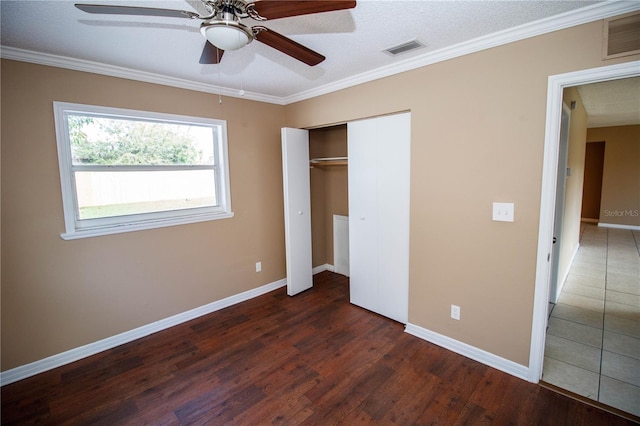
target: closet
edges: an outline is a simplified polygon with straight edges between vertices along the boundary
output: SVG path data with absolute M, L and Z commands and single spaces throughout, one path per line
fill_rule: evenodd
M 350 299 L 352 303 L 403 323 L 408 321 L 409 218 L 410 150 L 410 113 L 404 113 L 350 122 L 346 125 L 323 129 L 306 130 L 283 128 L 282 133 L 288 294 L 293 295 L 311 287 L 313 267 L 323 262 L 340 263 L 332 259 L 333 234 L 325 231 L 332 229 L 334 220 L 338 220 L 335 231 L 348 228 L 349 245 L 347 270 L 350 277 Z M 335 143 L 336 135 L 338 140 L 347 138 L 347 153 Z M 348 226 L 343 222 L 347 215 Z M 325 208 L 322 203 L 332 204 Z
M 347 134 L 347 124 L 339 125 L 309 130 L 310 159 L 311 199 L 312 244 L 312 264 L 315 271 L 326 269 L 348 276 L 348 269 L 344 268 L 344 261 L 348 261 L 348 183 Z

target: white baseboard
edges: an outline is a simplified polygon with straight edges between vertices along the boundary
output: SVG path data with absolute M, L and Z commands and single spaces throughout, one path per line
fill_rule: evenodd
M 256 297 L 277 289 L 286 286 L 286 278 L 278 281 L 219 300 L 193 309 L 128 331 L 102 340 L 79 347 L 24 365 L 0 373 L 0 387 L 61 366 L 135 340 L 199 317 Z
M 409 323 L 405 328 L 405 332 L 469 358 L 524 380 L 530 381 L 530 373 L 529 368 L 480 349 L 440 334 Z
M 640 226 L 632 225 L 611 224 L 605 223 L 600 222 L 599 224 L 598 222 L 598 227 L 621 229 L 629 230 L 640 231 Z
M 585 218 L 581 218 L 581 222 L 588 223 L 598 224 L 599 223 L 599 219 Z
M 328 264 L 323 264 L 325 265 L 321 265 L 314 268 L 312 270 L 313 275 L 315 275 L 321 272 L 327 271 L 334 272 L 335 268 L 334 269 L 334 265 Z

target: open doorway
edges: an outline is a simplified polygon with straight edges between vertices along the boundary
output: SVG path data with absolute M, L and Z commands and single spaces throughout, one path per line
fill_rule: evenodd
M 309 140 L 311 203 L 312 253 L 312 266 L 315 273 L 327 270 L 344 274 L 340 267 L 336 271 L 335 248 L 344 245 L 344 237 L 347 237 L 346 243 L 348 249 L 348 229 L 338 235 L 343 238 L 338 241 L 334 241 L 334 216 L 347 217 L 349 213 L 348 196 L 348 177 L 347 124 L 342 124 L 309 130 Z
M 581 222 L 598 224 L 600 217 L 604 165 L 605 141 L 596 141 L 594 142 L 587 142 L 586 146 L 585 155 L 584 180 L 581 215 Z
M 569 255 L 565 272 L 558 272 L 558 302 L 545 322 L 544 347 L 536 349 L 542 350 L 544 358 L 542 380 L 579 395 L 638 416 L 636 400 L 640 397 L 638 377 L 628 372 L 640 369 L 639 350 L 640 342 L 640 258 L 638 254 L 639 226 L 608 223 L 613 219 L 597 216 L 603 226 L 581 221 L 582 213 L 564 211 L 552 215 L 557 218 L 560 213 L 570 226 L 577 225 L 576 238 L 579 242 Z M 590 75 L 591 71 L 558 77 L 555 83 L 550 78 L 550 89 L 562 90 L 565 95 L 564 104 L 575 106 L 573 99 L 566 99 L 567 89 L 584 88 L 603 81 L 637 77 L 639 69 L 636 62 L 635 70 L 623 66 L 605 67 L 599 76 Z M 559 139 L 552 145 L 556 170 L 567 170 L 567 180 L 576 175 L 570 164 L 564 164 L 558 155 Z M 547 296 L 552 296 L 549 286 L 553 278 L 550 273 L 547 279 L 538 275 L 536 291 L 546 286 Z M 541 242 L 544 221 L 549 219 L 550 204 L 545 206 L 545 193 L 541 213 Z M 599 138 L 598 131 L 583 138 L 581 163 L 584 168 L 585 143 Z M 557 133 L 561 123 L 559 109 L 556 105 L 557 118 L 552 119 L 548 114 L 548 123 Z M 558 178 L 559 172 L 553 173 L 545 164 L 545 178 Z M 602 210 L 616 210 L 608 199 L 602 203 Z M 540 244 L 538 267 L 542 264 L 545 248 Z M 536 298 L 536 313 L 542 310 L 542 302 Z M 532 354 L 540 336 L 534 334 Z M 549 160 L 548 144 L 545 148 L 545 161 Z M 581 190 L 579 195 L 580 209 L 584 198 Z M 607 128 L 607 122 L 597 124 L 602 129 Z M 532 359 L 532 371 L 536 368 L 535 359 Z M 561 175 L 556 187 L 564 182 Z M 553 200 L 553 208 L 558 207 L 557 200 Z M 625 123 L 614 123 L 616 129 Z M 632 158 L 637 158 L 632 151 L 628 153 Z M 582 181 L 583 168 L 578 174 Z M 623 202 L 620 197 L 614 204 Z M 634 196 L 627 194 L 626 199 Z M 546 254 L 550 258 L 551 250 Z
M 332 205 L 342 206 L 342 217 L 348 216 L 348 228 L 343 228 L 348 234 L 348 261 L 350 302 L 404 324 L 408 322 L 409 221 L 410 138 L 411 116 L 409 112 L 398 113 L 352 121 L 346 126 L 348 159 L 335 152 L 327 155 L 326 146 L 320 147 L 323 157 L 314 157 L 310 148 L 313 130 L 282 128 L 283 166 L 285 201 L 285 244 L 287 256 L 287 292 L 292 296 L 312 287 L 311 276 L 320 269 L 335 269 L 335 259 L 332 266 L 326 256 L 328 239 L 334 240 L 332 222 L 337 212 Z M 344 194 L 336 203 L 328 203 L 326 180 L 311 182 L 309 168 L 313 171 L 327 167 L 332 169 L 348 160 L 347 176 L 342 169 L 336 192 Z M 314 204 L 318 213 L 314 222 L 320 225 L 316 231 L 326 247 L 315 250 L 316 261 L 312 252 L 312 225 Z M 312 203 L 312 186 L 320 186 L 319 203 Z M 324 129 L 323 133 L 339 133 L 344 143 L 344 128 L 340 126 L 334 129 Z M 389 141 L 393 141 L 393 148 L 389 147 Z M 334 188 L 329 187 L 330 195 Z

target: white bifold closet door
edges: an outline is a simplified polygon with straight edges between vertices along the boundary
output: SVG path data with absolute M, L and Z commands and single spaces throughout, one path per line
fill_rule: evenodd
M 350 299 L 352 303 L 406 324 L 408 319 L 410 171 L 410 112 L 348 123 L 349 231 L 350 275 Z
M 291 296 L 313 287 L 312 262 L 311 226 L 309 154 L 309 139 L 307 130 L 290 128 L 282 128 L 281 132 L 282 142 L 283 168 L 284 203 L 286 254 L 287 294 Z

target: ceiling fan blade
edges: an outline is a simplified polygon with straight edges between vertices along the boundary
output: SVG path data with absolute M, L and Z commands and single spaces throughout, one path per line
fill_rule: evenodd
M 260 29 L 255 37 L 255 39 L 311 66 L 317 65 L 325 59 L 324 56 L 304 46 L 285 36 L 264 27 L 260 27 Z
M 261 17 L 268 19 L 275 19 L 294 16 L 341 10 L 353 8 L 356 6 L 356 1 L 313 0 L 257 0 L 250 4 L 254 11 L 258 13 Z
M 95 14 L 129 15 L 144 16 L 149 16 L 172 17 L 196 19 L 201 17 L 198 13 L 189 11 L 165 9 L 141 7 L 118 6 L 112 5 L 77 4 L 75 4 L 75 7 L 85 12 Z
M 207 41 L 204 46 L 199 62 L 201 64 L 218 64 L 220 61 L 225 51 L 218 48 Z

